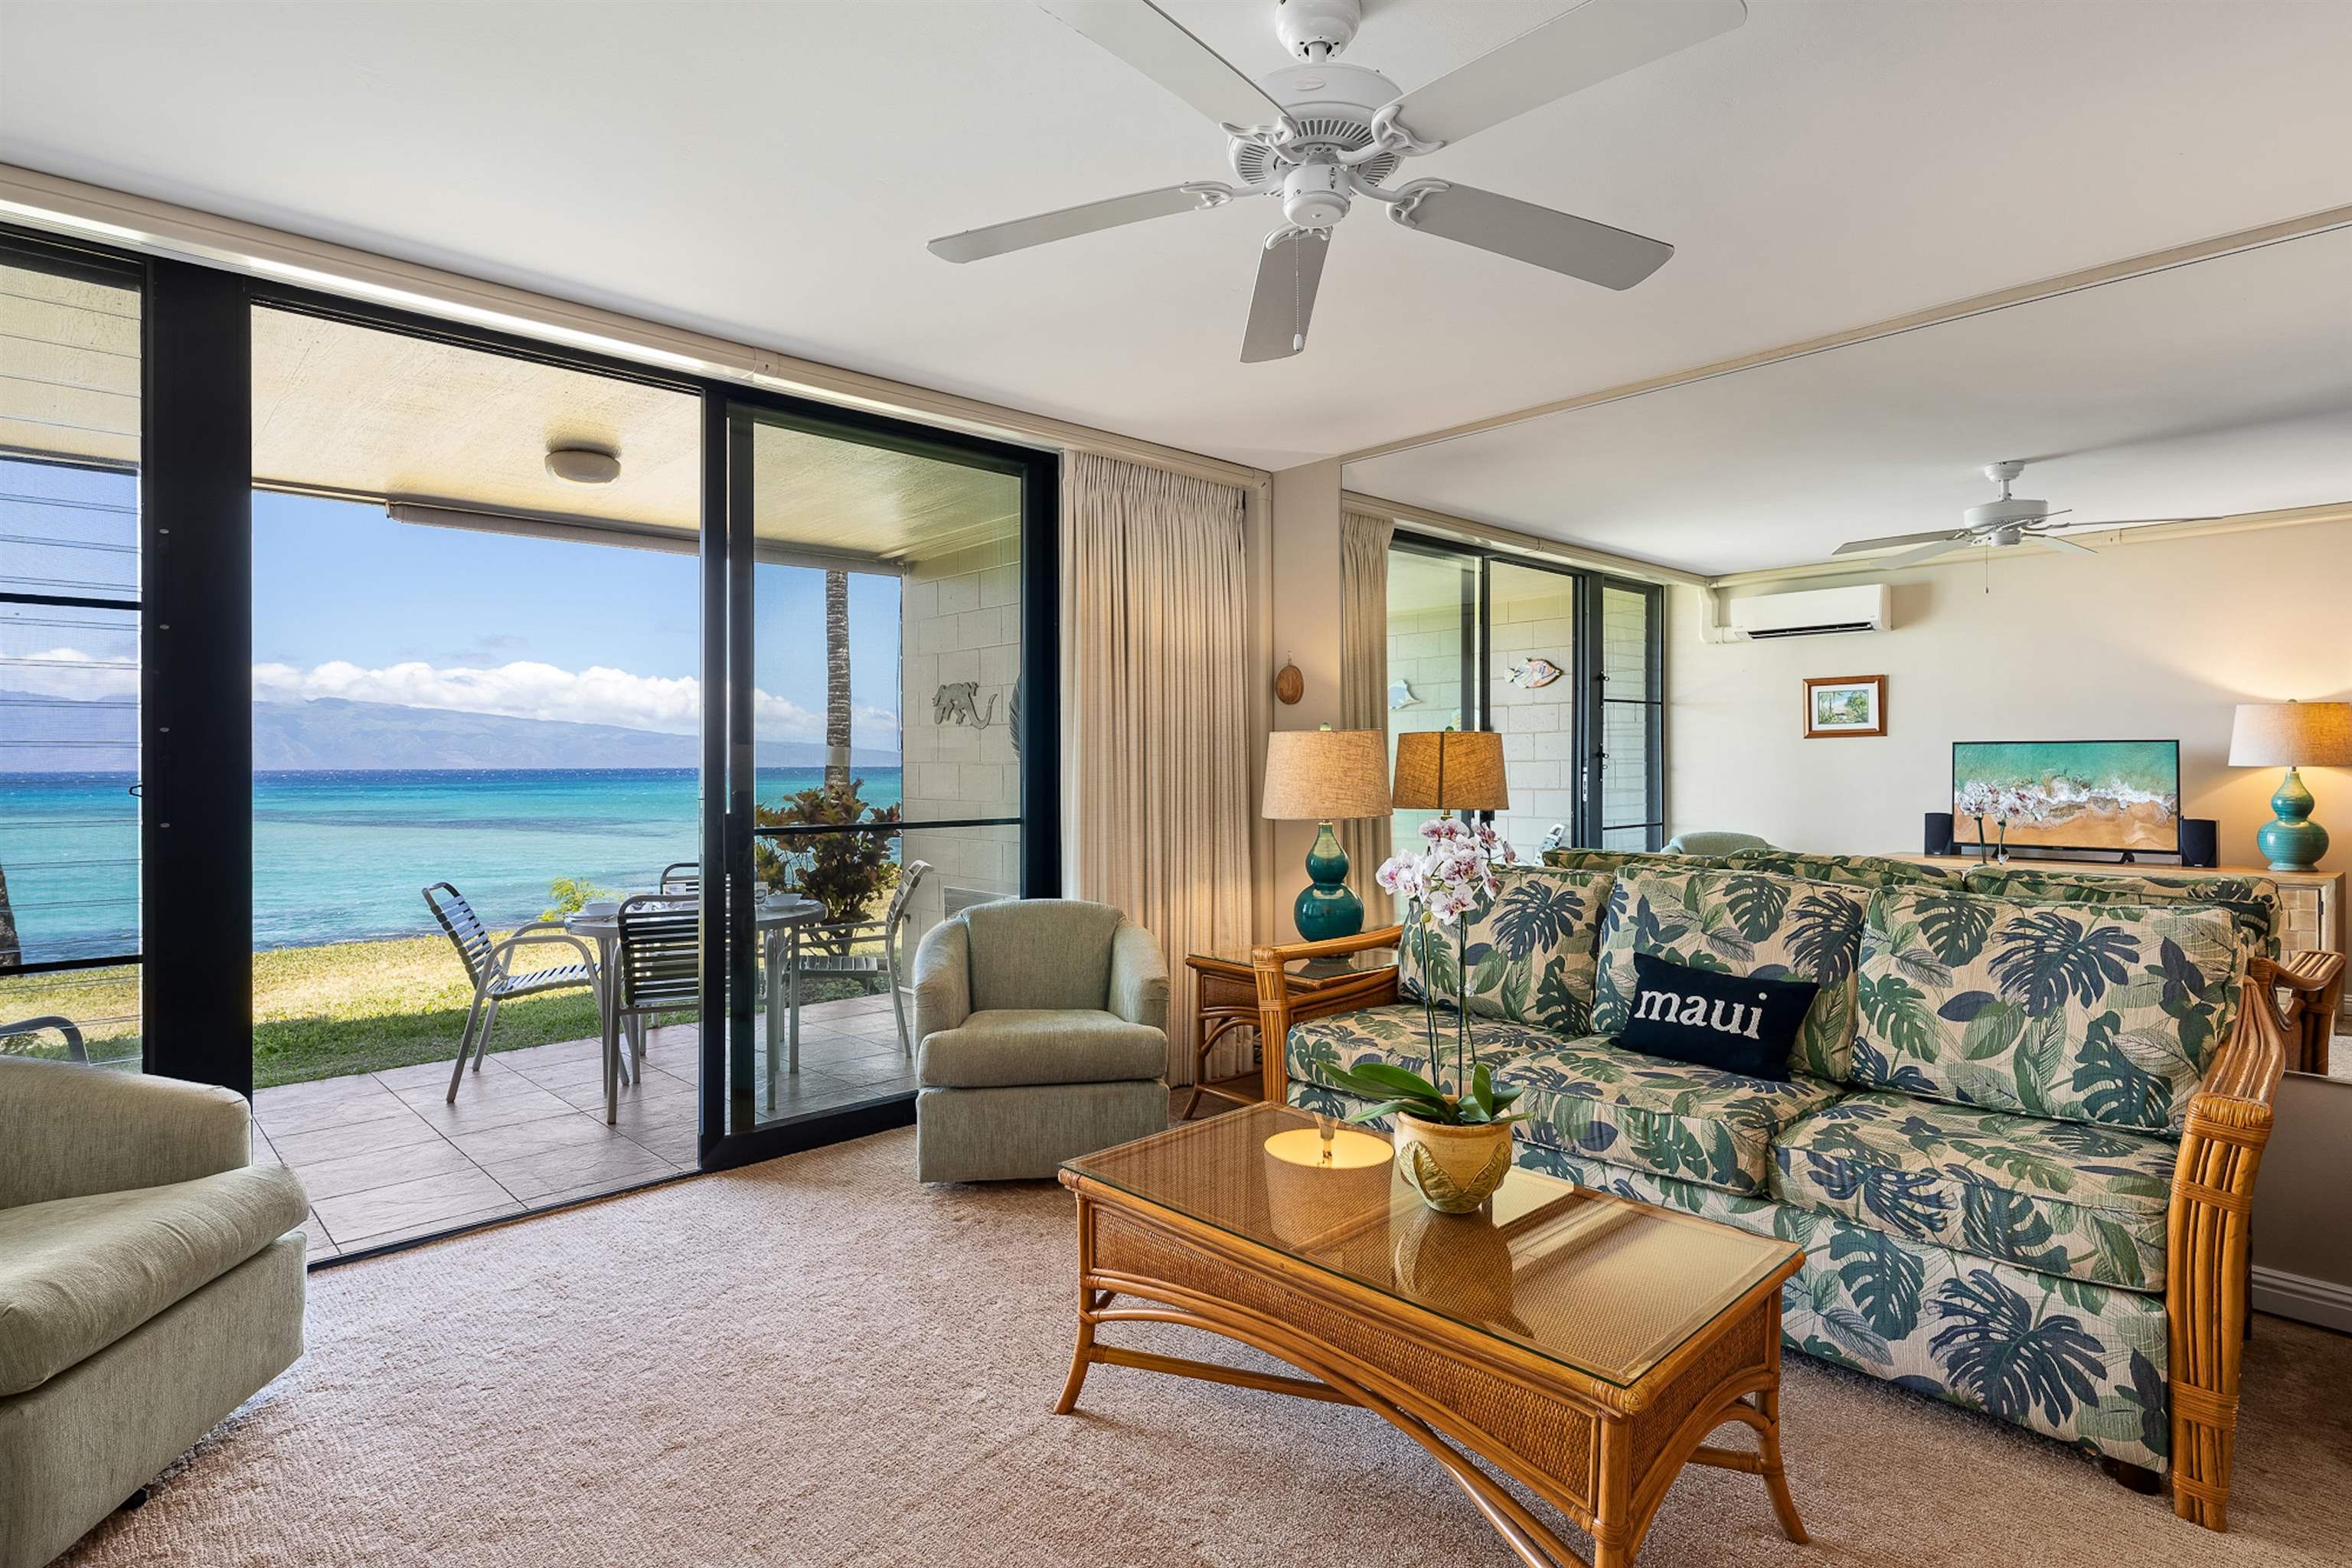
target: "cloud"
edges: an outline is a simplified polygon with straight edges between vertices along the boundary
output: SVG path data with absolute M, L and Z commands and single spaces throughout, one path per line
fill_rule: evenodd
M 306 670 L 277 662 L 254 666 L 254 692 L 257 701 L 287 701 L 330 698 L 541 720 L 604 724 L 651 731 L 690 734 L 699 731 L 702 697 L 698 679 L 640 676 L 602 665 L 574 672 L 537 661 L 515 661 L 495 667 L 442 666 L 411 660 L 372 669 L 343 661 L 330 661 Z M 757 690 L 754 697 L 755 730 L 760 739 L 823 742 L 824 716 L 774 694 Z M 871 705 L 853 708 L 853 744 L 896 752 L 898 744 L 898 714 Z
M 141 680 L 137 668 L 110 661 L 71 647 L 57 647 L 10 658 L 0 678 L 8 689 L 30 694 L 85 701 L 137 696 Z
M 405 661 L 373 668 L 337 659 L 305 669 L 276 661 L 253 666 L 253 698 L 257 701 L 294 701 L 327 698 L 528 719 L 603 724 L 651 731 L 690 734 L 699 732 L 701 696 L 698 679 L 639 676 L 601 665 L 575 672 L 532 660 L 482 667 Z M 139 673 L 67 647 L 12 659 L 4 679 L 10 689 L 86 701 L 139 694 Z M 761 690 L 754 697 L 755 731 L 761 740 L 823 742 L 824 714 Z M 862 748 L 898 750 L 898 715 L 867 704 L 852 709 L 853 743 Z

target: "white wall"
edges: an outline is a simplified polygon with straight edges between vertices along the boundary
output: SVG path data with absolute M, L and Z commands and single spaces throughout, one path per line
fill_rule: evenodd
M 1953 740 L 2178 737 L 2181 743 L 2184 814 L 2219 818 L 2224 864 L 2258 864 L 2253 840 L 2280 773 L 2226 766 L 2232 705 L 2243 700 L 2345 699 L 2352 689 L 2352 521 L 2115 545 L 2092 557 L 2020 549 L 1992 561 L 1872 575 L 1895 584 L 1892 632 L 1721 645 L 1702 642 L 1700 590 L 1670 591 L 1667 661 L 1668 813 L 1671 831 L 1719 827 L 1754 832 L 1785 847 L 1839 852 L 1917 851 L 1924 812 L 1946 806 Z M 1889 734 L 1883 738 L 1802 738 L 1803 678 L 1885 673 Z M 2311 769 L 2305 775 L 2319 803 L 2315 816 L 2336 836 L 2323 869 L 2352 868 L 2352 773 Z M 1842 578 L 1784 584 L 1757 593 L 1830 585 Z
M 1332 459 L 1277 472 L 1273 476 L 1271 546 L 1273 607 L 1267 685 L 1286 662 L 1296 663 L 1305 679 L 1305 693 L 1297 705 L 1272 704 L 1271 729 L 1297 730 L 1339 724 L 1339 573 L 1340 465 Z M 1275 929 L 1259 932 L 1261 942 L 1287 942 L 1300 940 L 1291 915 L 1295 899 L 1308 882 L 1304 861 L 1318 830 L 1313 823 L 1276 823 L 1269 858 L 1255 874 L 1274 888 Z M 1260 798 L 1263 769 L 1252 782 L 1252 799 Z

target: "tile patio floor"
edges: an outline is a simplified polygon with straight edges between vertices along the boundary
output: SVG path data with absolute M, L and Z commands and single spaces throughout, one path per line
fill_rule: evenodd
M 448 1060 L 266 1089 L 254 1095 L 255 1159 L 280 1161 L 297 1171 L 312 1202 L 306 1227 L 313 1260 L 548 1206 L 693 1170 L 697 1152 L 697 1026 L 680 1024 L 650 1031 L 642 1083 L 622 1090 L 616 1126 L 604 1124 L 600 1042 L 583 1038 L 490 1055 L 447 1103 Z M 912 1069 L 900 1051 L 889 998 L 880 995 L 808 1005 L 802 1009 L 802 1071 L 780 1091 L 782 1116 L 806 1114 L 913 1089 Z

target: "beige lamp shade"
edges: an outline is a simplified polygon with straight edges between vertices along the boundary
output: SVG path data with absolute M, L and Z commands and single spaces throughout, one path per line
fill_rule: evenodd
M 1383 733 L 1378 731 L 1278 731 L 1269 733 L 1262 815 L 1269 819 L 1318 821 L 1382 816 L 1391 812 Z
M 1396 809 L 1501 811 L 1509 809 L 1501 736 L 1498 732 L 1448 731 L 1402 732 L 1398 737 L 1393 794 Z
M 2352 705 L 2342 701 L 2287 702 L 2237 705 L 2235 710 L 2229 762 L 2231 766 L 2352 766 Z

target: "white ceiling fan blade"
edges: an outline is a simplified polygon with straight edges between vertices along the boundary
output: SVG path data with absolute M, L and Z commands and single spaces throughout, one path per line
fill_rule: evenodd
M 1835 555 L 1859 553 L 1932 542 L 1940 542 L 1947 544 L 1956 543 L 1968 537 L 1968 530 L 1946 530 L 1874 538 L 1846 542 L 1832 552 Z
M 1614 289 L 1626 289 L 1646 279 L 1673 256 L 1674 247 L 1664 242 L 1474 187 L 1447 183 L 1389 209 L 1400 224 Z
M 1967 536 L 1948 536 L 1936 542 L 1925 545 L 1920 548 L 1869 563 L 1872 570 L 1894 570 L 1930 561 L 1948 553 L 1954 550 L 1976 545 L 1979 542 Z
M 1586 0 L 1583 4 L 1398 100 L 1384 110 L 1417 137 L 1451 143 L 1522 113 L 1741 26 L 1748 13 L 1743 0 Z
M 1289 357 L 1303 350 L 1323 267 L 1328 252 L 1330 230 L 1292 230 L 1262 250 L 1242 352 L 1241 363 L 1252 363 Z
M 1034 0 L 1044 10 L 1155 81 L 1216 123 L 1244 127 L 1272 127 L 1283 119 L 1283 110 L 1245 75 L 1147 0 Z
M 2063 551 L 2096 556 L 2097 552 L 2053 532 L 2032 534 L 2044 543 Z
M 1225 186 L 1197 184 L 1157 189 L 1110 198 L 950 235 L 929 241 L 928 247 L 934 255 L 951 262 L 963 263 L 1164 216 L 1216 206 L 1228 198 Z

